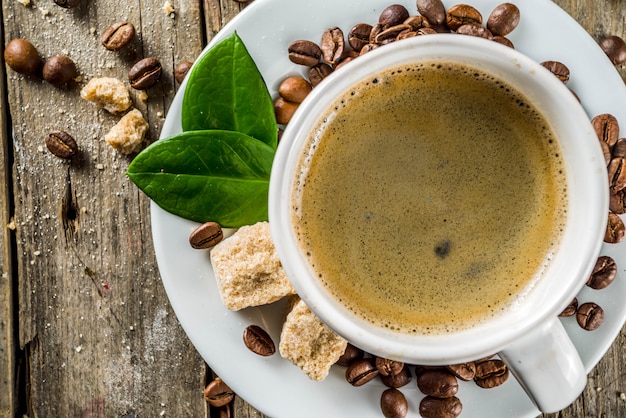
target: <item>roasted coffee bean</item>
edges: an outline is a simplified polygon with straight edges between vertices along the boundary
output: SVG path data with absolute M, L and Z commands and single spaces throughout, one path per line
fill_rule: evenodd
M 375 43 L 376 36 L 381 32 L 384 30 L 382 25 L 381 24 L 377 24 L 373 26 L 372 25 L 372 29 L 370 33 L 370 43 Z
M 441 0 L 417 0 L 416 2 L 417 8 L 419 13 L 427 19 L 431 24 L 436 25 L 441 25 L 445 23 L 446 19 L 446 11 L 444 6 Z
M 609 208 L 613 213 L 618 214 L 622 214 L 626 213 L 626 190 L 621 190 L 616 193 L 610 193 Z
M 380 376 L 381 381 L 387 386 L 393 388 L 398 388 L 402 387 L 406 385 L 411 381 L 412 377 L 409 368 L 405 365 L 400 372 L 395 375 L 384 376 Z
M 418 15 L 414 15 L 406 19 L 403 23 L 409 25 L 413 31 L 416 31 L 422 28 L 429 27 L 431 26 L 430 22 L 423 16 Z M 443 14 L 445 21 L 445 10 Z
M 330 64 L 333 65 L 340 61 L 344 53 L 345 47 L 345 43 L 343 31 L 337 27 L 329 28 L 323 33 L 320 47 L 322 52 L 322 56 L 325 61 Z
M 617 267 L 613 258 L 609 256 L 599 256 L 593 270 L 589 278 L 586 283 L 587 286 L 597 290 L 604 289 L 613 282 L 617 274 Z
M 610 60 L 614 65 L 619 65 L 626 62 L 626 43 L 623 39 L 618 36 L 613 35 L 602 39 L 599 44 L 601 48 L 606 54 Z
M 607 143 L 603 141 L 599 141 L 602 151 L 606 165 L 608 166 L 613 158 L 611 149 Z M 621 157 L 614 157 L 617 158 L 624 158 L 623 156 Z
M 51 132 L 46 136 L 45 141 L 46 146 L 51 153 L 60 158 L 65 159 L 69 159 L 77 153 L 78 147 L 74 139 L 71 135 L 64 131 L 57 130 Z
M 101 40 L 102 45 L 107 49 L 113 51 L 118 51 L 131 42 L 135 34 L 135 27 L 130 21 L 120 21 L 111 25 L 102 35 Z
M 244 330 L 243 339 L 246 347 L 256 354 L 263 356 L 272 356 L 276 351 L 274 342 L 268 333 L 260 327 L 256 325 L 250 325 Z
M 404 31 L 411 30 L 411 25 L 401 24 L 400 25 L 392 26 L 385 29 L 379 33 L 375 36 L 374 41 L 377 44 L 384 44 L 395 41 L 399 34 Z
M 192 247 L 196 249 L 205 249 L 213 247 L 223 240 L 223 232 L 221 226 L 215 222 L 206 222 L 195 229 L 189 236 L 189 242 Z
M 377 377 L 379 373 L 375 366 L 373 364 L 371 359 L 365 358 L 354 362 L 347 367 L 345 375 L 347 380 L 351 385 L 356 386 L 361 386 Z
M 626 186 L 626 159 L 622 158 L 613 158 L 609 163 L 608 168 L 609 186 L 611 193 L 615 193 L 625 188 Z
M 564 317 L 569 317 L 575 315 L 578 308 L 578 299 L 575 297 L 568 305 L 559 315 L 559 316 Z
M 355 57 L 351 56 L 349 56 L 343 59 L 338 63 L 334 66 L 334 70 L 336 71 L 342 67 L 346 64 L 352 61 Z
M 417 35 L 424 35 L 440 33 L 436 31 L 438 30 L 431 27 L 423 27 L 425 28 L 418 29 L 416 32 Z
M 364 351 L 361 349 L 349 343 L 348 343 L 344 352 L 337 361 L 336 364 L 340 366 L 346 367 L 354 362 L 363 358 L 364 356 Z
M 421 400 L 419 406 L 419 413 L 422 418 L 456 418 L 462 413 L 462 402 L 456 397 L 441 399 L 429 396 L 427 396 Z
M 54 3 L 59 6 L 68 9 L 76 7 L 80 4 L 81 0 L 54 0 Z
M 45 81 L 57 86 L 65 84 L 72 80 L 76 75 L 76 66 L 72 59 L 66 56 L 58 55 L 59 56 L 54 56 L 48 59 L 43 66 L 42 75 Z
M 604 312 L 602 308 L 595 303 L 591 302 L 587 302 L 579 306 L 576 314 L 576 318 L 578 323 L 580 327 L 588 331 L 594 330 L 600 327 L 604 320 Z
M 231 418 L 231 409 L 229 405 L 228 404 L 218 408 L 218 418 Z
M 495 35 L 506 36 L 518 26 L 520 19 L 520 11 L 518 7 L 511 3 L 503 3 L 495 7 L 487 19 L 486 27 Z
M 446 16 L 446 24 L 449 29 L 456 31 L 461 26 L 467 24 L 475 24 L 482 25 L 482 16 L 476 8 L 466 4 L 458 4 L 448 9 Z
M 298 76 L 291 76 L 282 81 L 278 88 L 278 92 L 281 97 L 286 100 L 293 103 L 301 103 L 311 91 L 312 87 L 310 83 L 302 77 Z
M 466 24 L 459 27 L 456 32 L 457 34 L 474 36 L 476 37 L 480 37 L 491 40 L 493 38 L 493 34 L 485 27 L 480 25 L 474 24 Z
M 429 369 L 421 371 L 417 375 L 417 385 L 420 391 L 426 395 L 438 398 L 449 398 L 455 396 L 458 391 L 458 382 L 455 376 L 446 370 L 444 369 Z
M 313 87 L 317 86 L 320 82 L 333 72 L 333 70 L 331 66 L 325 63 L 320 63 L 309 69 L 308 76 L 311 86 Z
M 504 362 L 500 360 L 495 359 L 479 362 L 476 365 L 476 372 L 474 380 L 477 385 L 483 388 L 493 388 L 501 385 L 508 379 L 509 373 L 508 368 Z
M 511 40 L 507 38 L 502 36 L 497 35 L 493 37 L 492 40 L 501 44 L 509 47 L 513 49 L 515 48 L 514 45 Z
M 274 109 L 276 120 L 278 124 L 284 125 L 288 124 L 299 105 L 299 104 L 287 101 L 283 97 L 278 97 L 274 102 Z
M 382 394 L 380 404 L 382 413 L 385 418 L 405 418 L 408 412 L 408 403 L 403 393 L 394 388 L 388 388 Z
M 36 49 L 33 44 L 26 40 L 21 38 L 17 38 L 11 40 L 6 46 L 4 52 L 4 59 L 6 63 L 10 68 L 19 73 L 25 75 L 32 75 L 38 72 L 41 67 L 42 63 L 41 59 Z
M 379 45 L 377 44 L 371 43 L 366 45 L 361 49 L 360 54 L 361 55 L 363 55 L 379 47 Z
M 134 65 L 130 70 L 128 74 L 128 77 L 131 87 L 138 90 L 145 90 L 154 86 L 160 79 L 162 71 L 161 63 L 155 57 L 149 57 L 141 60 Z
M 618 243 L 622 241 L 624 237 L 626 228 L 621 218 L 616 214 L 612 212 L 609 212 L 607 224 L 607 228 L 605 233 L 604 242 L 613 244 Z
M 601 114 L 594 117 L 591 122 L 597 135 L 599 139 L 607 143 L 611 149 L 615 144 L 619 136 L 619 124 L 616 118 L 612 114 L 604 113 L 606 114 Z
M 418 36 L 418 32 L 414 31 L 404 31 L 397 35 L 396 41 L 397 40 L 399 40 L 406 39 L 412 37 Z
M 476 371 L 476 367 L 474 362 L 468 362 L 466 363 L 457 364 L 451 365 L 447 365 L 446 368 L 448 371 L 456 377 L 464 381 L 470 381 L 474 378 Z
M 311 67 L 316 65 L 319 63 L 322 56 L 322 51 L 318 45 L 313 42 L 306 40 L 295 40 L 288 47 L 289 59 L 294 63 Z
M 405 21 L 410 15 L 408 11 L 404 6 L 398 4 L 394 4 L 389 6 L 382 11 L 379 17 L 378 23 L 385 29 L 394 26 L 398 25 Z
M 404 364 L 405 363 L 381 357 L 375 357 L 375 365 L 379 372 L 383 376 L 392 376 L 396 375 L 401 372 L 404 367 Z
M 551 72 L 564 83 L 568 83 L 570 76 L 570 71 L 568 67 L 564 64 L 560 62 L 556 61 L 545 61 L 540 64 Z
M 212 406 L 217 408 L 222 407 L 226 405 L 231 402 L 234 398 L 235 394 L 229 386 L 223 381 L 219 378 L 215 378 L 205 387 L 204 392 L 204 397 L 207 402 Z
M 193 64 L 193 62 L 189 61 L 184 61 L 177 65 L 174 72 L 174 77 L 175 79 L 179 84 L 182 83 L 187 74 L 191 68 Z
M 372 29 L 372 25 L 367 24 L 363 23 L 359 23 L 352 27 L 348 34 L 348 43 L 354 50 L 359 51 L 366 45 L 370 42 L 370 34 Z
M 611 157 L 614 158 L 626 158 L 626 138 L 618 138 L 611 151 Z

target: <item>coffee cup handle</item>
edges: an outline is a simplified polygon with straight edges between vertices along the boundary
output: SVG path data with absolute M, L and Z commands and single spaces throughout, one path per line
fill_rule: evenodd
M 565 408 L 575 401 L 582 392 L 586 386 L 587 378 L 584 366 L 577 351 L 559 319 L 555 316 L 552 320 L 546 322 L 529 331 L 498 354 L 542 413 L 553 413 Z

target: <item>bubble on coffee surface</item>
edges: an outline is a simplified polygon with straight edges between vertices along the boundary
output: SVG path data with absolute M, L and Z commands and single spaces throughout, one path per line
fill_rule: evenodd
M 455 64 L 427 63 L 391 70 L 375 76 L 341 95 L 313 132 L 300 163 L 300 174 L 293 193 L 294 223 L 299 242 L 321 280 L 335 298 L 360 317 L 382 327 L 413 333 L 445 333 L 474 326 L 515 305 L 532 288 L 560 239 L 566 216 L 567 189 L 560 148 L 546 120 L 523 95 L 493 75 Z M 315 177 L 318 171 L 333 175 Z

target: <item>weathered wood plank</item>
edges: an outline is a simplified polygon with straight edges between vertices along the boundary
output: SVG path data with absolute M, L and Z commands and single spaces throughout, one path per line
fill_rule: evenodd
M 149 139 L 156 140 L 176 88 L 172 73 L 177 61 L 195 58 L 202 48 L 201 5 L 192 1 L 171 1 L 177 13 L 172 17 L 162 9 L 164 2 L 83 1 L 77 9 L 65 10 L 50 2 L 40 0 L 27 7 L 15 1 L 2 2 L 6 40 L 22 36 L 35 44 L 43 58 L 66 53 L 77 63 L 81 79 L 64 88 L 56 88 L 35 77 L 24 77 L 8 71 L 8 96 L 15 134 L 15 208 L 19 285 L 19 341 L 28 361 L 28 416 L 204 416 L 205 406 L 202 395 L 206 367 L 184 334 L 172 312 L 159 279 L 150 232 L 149 202 L 123 174 L 131 158 L 118 154 L 101 139 L 119 119 L 79 98 L 80 87 L 93 76 L 110 76 L 125 80 L 128 69 L 137 59 L 155 55 L 165 68 L 161 83 L 148 91 L 148 99 L 143 102 L 137 92 L 132 91 L 133 102 L 151 124 Z M 131 46 L 117 53 L 105 50 L 99 43 L 100 35 L 112 22 L 128 18 L 137 27 L 137 36 Z M 58 160 L 45 150 L 43 139 L 51 129 L 62 129 L 75 136 L 81 152 L 71 163 Z

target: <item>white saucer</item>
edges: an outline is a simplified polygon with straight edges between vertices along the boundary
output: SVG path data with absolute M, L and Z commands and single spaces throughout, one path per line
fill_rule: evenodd
M 380 382 L 372 382 L 356 389 L 345 381 L 343 368 L 335 366 L 326 380 L 319 382 L 310 381 L 298 368 L 276 354 L 266 359 L 247 350 L 242 340 L 243 329 L 250 324 L 261 325 L 278 343 L 283 314 L 282 303 L 232 313 L 223 307 L 215 283 L 208 252 L 191 249 L 188 240 L 189 234 L 198 225 L 170 214 L 151 204 L 152 228 L 157 260 L 164 285 L 174 311 L 193 344 L 212 369 L 240 396 L 266 415 L 276 418 L 340 417 L 380 418 L 379 397 L 385 387 Z M 325 29 L 338 25 L 346 34 L 355 23 L 375 23 L 381 11 L 393 2 L 377 0 L 256 0 L 231 21 L 212 41 L 211 45 L 236 30 L 240 35 L 261 71 L 272 94 L 276 92 L 279 82 L 287 76 L 305 71 L 287 60 L 287 45 L 295 39 L 308 39 L 318 42 Z M 521 25 L 509 36 L 516 48 L 537 61 L 556 60 L 565 63 L 571 71 L 570 86 L 580 98 L 590 117 L 603 113 L 613 113 L 626 126 L 626 89 L 620 76 L 593 39 L 566 13 L 549 0 L 525 0 L 516 2 L 521 11 Z M 594 367 L 619 333 L 626 319 L 626 242 L 615 245 L 604 244 L 601 254 L 613 256 L 618 266 L 618 278 L 605 290 L 592 290 L 585 287 L 578 296 L 580 303 L 592 301 L 605 309 L 605 322 L 599 329 L 589 332 L 582 330 L 573 318 L 562 318 L 567 330 L 578 349 L 588 372 Z M 463 417 L 505 416 L 510 417 L 532 417 L 540 414 L 512 376 L 504 385 L 490 390 L 481 389 L 472 383 L 461 382 L 458 396 L 463 402 Z M 173 102 L 160 136 L 167 137 L 181 131 L 180 118 L 183 84 Z M 418 406 L 422 396 L 414 381 L 400 389 L 407 395 L 410 417 L 418 417 Z M 471 4 L 480 10 L 485 19 L 500 0 L 474 0 Z M 398 1 L 412 13 L 417 13 L 414 0 Z M 448 7 L 455 3 L 444 2 Z

